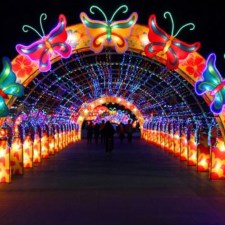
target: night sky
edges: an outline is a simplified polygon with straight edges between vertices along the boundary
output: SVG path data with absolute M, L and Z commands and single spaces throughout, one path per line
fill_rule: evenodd
M 0 5 L 1 10 L 0 17 L 1 21 L 0 50 L 0 57 L 7 56 L 12 60 L 17 54 L 14 46 L 18 43 L 28 45 L 40 38 L 33 32 L 23 33 L 22 28 L 23 24 L 28 24 L 40 31 L 39 21 L 39 17 L 41 13 L 45 12 L 48 16 L 47 20 L 42 24 L 47 35 L 58 22 L 58 17 L 61 12 L 66 16 L 68 25 L 76 24 L 80 22 L 79 14 L 83 11 L 87 13 L 93 19 L 102 19 L 100 14 L 91 15 L 89 9 L 91 5 L 98 5 L 110 18 L 112 14 L 121 4 L 126 4 L 130 10 L 125 14 L 119 14 L 114 20 L 126 19 L 134 10 L 139 14 L 138 22 L 140 24 L 147 25 L 150 14 L 155 14 L 158 25 L 168 33 L 170 33 L 171 27 L 170 21 L 163 18 L 164 11 L 170 11 L 173 16 L 175 24 L 175 32 L 184 24 L 190 22 L 194 22 L 196 26 L 196 30 L 190 31 L 187 29 L 182 31 L 177 38 L 190 44 L 200 40 L 201 46 L 198 52 L 206 58 L 211 52 L 216 53 L 217 57 L 216 65 L 224 78 L 225 76 L 225 60 L 223 56 L 225 52 L 225 9 L 221 0 L 208 1 L 202 1 L 192 0 L 186 1 L 164 0 L 108 0 L 104 1 L 96 0 L 97 1 L 89 0 L 32 0 L 28 1 L 22 0 L 6 0 Z

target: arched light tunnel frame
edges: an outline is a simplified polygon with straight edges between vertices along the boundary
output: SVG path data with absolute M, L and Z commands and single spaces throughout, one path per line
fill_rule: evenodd
M 137 24 L 134 27 L 130 36 L 128 39 L 128 51 L 134 52 L 138 54 L 145 55 L 144 51 L 144 47 L 147 41 L 148 28 L 149 27 Z M 77 46 L 73 50 L 73 55 L 77 52 L 88 51 L 90 50 L 89 44 L 90 42 L 90 38 L 87 34 L 85 28 L 82 24 L 75 24 L 66 28 L 67 31 L 70 31 L 75 33 L 77 37 Z M 190 57 L 195 58 L 199 57 L 206 61 L 199 53 L 196 52 L 189 55 L 188 58 L 181 63 L 176 71 L 177 73 L 193 86 L 199 77 L 195 77 L 187 71 L 187 64 L 185 63 Z M 31 63 L 32 69 L 29 73 L 23 75 L 25 76 L 19 78 L 22 85 L 26 87 L 40 72 L 36 63 Z M 215 116 L 223 137 L 225 140 L 225 130 L 224 126 L 225 120 L 225 112 Z M 165 65 L 165 60 L 164 56 L 160 55 L 160 56 L 157 55 L 154 59 L 155 61 Z M 212 102 L 212 97 L 207 92 L 203 97 L 208 105 Z M 15 101 L 15 97 L 11 96 L 6 103 L 10 109 Z M 57 61 L 60 60 L 60 56 L 52 56 L 51 61 L 52 64 Z M 12 65 L 16 63 L 20 55 L 19 55 L 12 60 Z M 5 118 L 1 118 L 1 124 L 3 124 Z M 17 75 L 17 72 L 14 73 Z
M 145 56 L 144 49 L 147 39 L 148 28 L 149 27 L 137 24 L 133 28 L 132 32 L 128 40 L 128 51 Z M 76 24 L 66 28 L 66 30 L 74 33 L 77 37 L 77 45 L 73 50 L 73 54 L 77 54 L 75 53 L 90 51 L 90 47 L 89 45 L 90 41 L 90 37 L 86 33 L 85 27 L 81 24 Z M 188 64 L 187 63 L 188 59 L 193 58 L 193 59 L 200 58 L 205 62 L 207 61 L 199 53 L 195 52 L 195 53 L 190 54 L 186 60 L 183 60 L 176 71 L 180 76 L 193 86 L 199 77 L 195 77 L 194 75 L 189 73 L 187 69 Z M 26 74 L 20 78 L 20 83 L 26 88 L 34 78 L 40 74 L 37 64 L 31 63 L 32 69 Z M 138 119 L 141 126 L 141 132 L 143 128 L 144 118 L 141 112 L 141 110 L 132 103 L 129 103 L 126 99 L 122 99 L 124 106 L 131 110 L 135 108 L 135 114 Z M 118 103 L 118 99 L 114 96 L 105 96 L 88 103 L 89 108 L 92 104 L 99 105 L 103 104 L 101 101 L 113 102 Z M 215 116 L 217 122 L 221 132 L 223 140 L 225 139 L 225 130 L 224 126 L 225 120 L 225 113 L 223 112 L 220 114 Z M 158 55 L 152 59 L 162 65 L 165 65 L 166 60 L 165 57 L 166 56 Z M 203 97 L 205 101 L 208 105 L 213 101 L 211 94 L 206 93 Z M 85 117 L 84 109 L 80 109 L 79 113 L 78 122 L 80 125 Z M 6 102 L 8 108 L 11 108 L 16 99 L 15 97 L 11 96 Z M 60 56 L 52 56 L 51 61 L 52 65 L 59 60 L 60 60 Z M 16 63 L 20 56 L 19 55 L 12 60 L 12 65 Z M 5 118 L 1 118 L 1 126 L 4 122 Z M 128 103 L 132 107 L 126 107 Z M 17 75 L 16 71 L 13 72 Z

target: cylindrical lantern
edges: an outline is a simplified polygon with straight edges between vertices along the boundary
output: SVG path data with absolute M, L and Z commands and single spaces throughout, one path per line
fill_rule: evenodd
M 11 181 L 11 177 L 10 160 L 10 155 L 8 142 L 7 133 L 7 129 L 5 128 L 1 128 L 0 133 L 0 183 L 8 183 Z

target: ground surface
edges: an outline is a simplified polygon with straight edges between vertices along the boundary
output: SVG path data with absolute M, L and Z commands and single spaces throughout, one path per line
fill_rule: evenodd
M 0 225 L 225 225 L 225 181 L 209 181 L 207 173 L 197 173 L 195 167 L 189 167 L 183 162 L 168 153 L 154 147 L 148 143 L 135 138 L 132 144 L 128 144 L 126 140 L 123 144 L 115 140 L 115 148 L 111 155 L 104 152 L 104 146 L 100 144 L 87 144 L 85 140 L 71 145 L 61 152 L 42 161 L 37 167 L 25 170 L 24 176 L 13 176 L 11 184 L 0 184 Z

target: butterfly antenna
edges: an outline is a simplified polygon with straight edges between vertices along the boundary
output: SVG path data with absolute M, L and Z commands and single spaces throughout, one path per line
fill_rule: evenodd
M 36 29 L 29 25 L 24 25 L 22 28 L 23 32 L 27 33 L 29 30 L 33 30 L 41 39 L 44 35 L 45 37 L 45 33 L 43 28 L 42 21 L 47 19 L 47 14 L 43 13 L 40 15 L 40 24 L 41 30 L 43 34 L 42 36 Z
M 37 34 L 38 34 L 38 36 L 42 38 L 42 35 L 34 28 L 29 25 L 24 25 L 22 28 L 23 32 L 27 33 L 29 30 L 29 29 L 32 30 Z
M 106 15 L 100 7 L 94 5 L 90 7 L 90 11 L 93 15 L 94 14 L 96 13 L 92 10 L 94 9 L 97 9 L 103 16 L 105 20 L 106 23 L 108 20 Z
M 109 22 L 111 23 L 118 12 L 122 9 L 123 9 L 125 10 L 121 13 L 125 13 L 129 10 L 128 9 L 127 5 L 123 5 L 119 7 L 113 14 Z
M 187 27 L 189 26 L 190 27 L 189 30 L 194 30 L 195 28 L 195 27 L 194 23 L 188 23 L 184 25 L 177 31 L 177 33 L 173 36 L 176 37 L 181 31 L 182 30 Z
M 164 17 L 166 20 L 168 15 L 171 21 L 172 28 L 171 29 L 171 36 L 175 36 L 173 35 L 174 33 L 174 21 L 171 13 L 167 11 L 164 13 Z
M 46 13 L 42 13 L 40 16 L 40 20 L 39 18 L 41 30 L 43 34 L 44 37 L 45 35 L 45 33 L 43 27 L 42 21 L 47 19 L 47 14 Z

